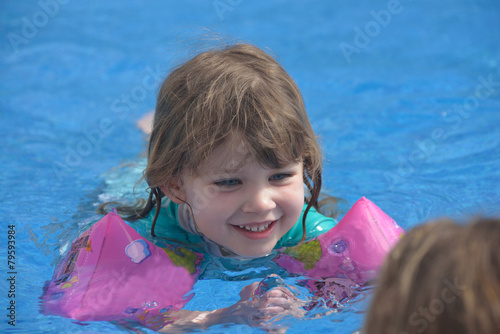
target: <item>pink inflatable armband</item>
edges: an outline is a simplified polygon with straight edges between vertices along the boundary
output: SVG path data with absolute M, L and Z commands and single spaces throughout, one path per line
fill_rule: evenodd
M 138 321 L 154 329 L 159 329 L 170 322 L 169 311 L 181 309 L 190 299 L 187 295 L 190 291 L 199 273 L 199 265 L 203 256 L 181 247 L 170 246 L 161 249 L 139 235 L 133 228 L 129 226 L 114 212 L 110 212 L 79 237 L 72 245 L 68 255 L 57 267 L 52 280 L 46 283 L 42 298 L 41 313 L 63 316 L 81 321 L 102 320 L 116 320 L 125 319 Z
M 391 218 L 369 200 L 364 197 L 357 201 L 336 226 L 326 233 L 301 245 L 283 249 L 275 260 L 280 266 L 292 273 L 307 276 L 314 279 L 341 278 L 348 278 L 358 284 L 363 284 L 375 277 L 378 270 L 390 250 L 404 233 L 403 229 Z

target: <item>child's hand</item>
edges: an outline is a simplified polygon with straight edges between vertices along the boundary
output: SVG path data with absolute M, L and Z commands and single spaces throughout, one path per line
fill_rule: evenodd
M 281 279 L 277 275 L 272 275 L 259 283 L 257 282 L 244 287 L 240 293 L 240 301 L 226 309 L 228 317 L 232 318 L 235 323 L 246 323 L 252 325 L 258 325 L 280 316 L 289 315 L 297 317 L 303 316 L 305 311 L 302 307 L 305 303 L 296 298 L 294 294 L 289 290 Z M 278 286 L 273 287 L 268 284 L 269 280 L 278 280 L 282 282 L 277 284 Z
M 290 315 L 296 317 L 303 317 L 306 311 L 304 307 L 306 303 L 295 297 L 288 287 L 278 275 L 272 275 L 259 282 L 254 283 L 244 287 L 239 294 L 241 299 L 230 307 L 219 309 L 214 311 L 202 312 L 182 310 L 171 315 L 177 319 L 174 324 L 169 325 L 163 328 L 160 332 L 171 333 L 175 333 L 198 329 L 205 329 L 211 326 L 226 323 L 246 324 L 252 326 L 259 326 L 265 329 L 270 330 L 274 333 L 281 333 L 284 328 L 272 328 L 272 320 L 276 320 L 283 316 Z

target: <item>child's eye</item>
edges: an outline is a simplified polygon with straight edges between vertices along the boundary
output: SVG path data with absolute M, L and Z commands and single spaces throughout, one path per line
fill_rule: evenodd
M 291 177 L 293 175 L 286 173 L 279 173 L 281 174 L 276 174 L 271 176 L 269 179 L 271 181 L 282 181 L 287 179 Z
M 224 180 L 216 181 L 215 184 L 216 185 L 220 187 L 232 187 L 241 184 L 241 181 L 237 179 L 226 179 L 228 180 Z

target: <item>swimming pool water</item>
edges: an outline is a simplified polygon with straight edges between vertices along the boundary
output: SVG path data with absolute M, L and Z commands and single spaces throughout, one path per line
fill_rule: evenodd
M 314 128 L 321 138 L 325 156 L 324 184 L 330 193 L 345 199 L 349 206 L 363 195 L 372 200 L 406 229 L 444 214 L 459 219 L 477 214 L 500 214 L 500 51 L 500 6 L 495 0 L 417 1 L 329 1 L 290 3 L 283 1 L 150 1 L 146 2 L 42 0 L 1 3 L 0 8 L 1 39 L 0 46 L 0 97 L 1 163 L 0 254 L 0 284 L 1 332 L 37 333 L 117 333 L 122 331 L 111 323 L 77 324 L 72 320 L 38 314 L 38 298 L 68 243 L 96 217 L 94 206 L 110 196 L 129 196 L 139 172 L 146 141 L 134 124 L 143 114 L 154 108 L 156 85 L 173 64 L 220 37 L 202 28 L 271 49 L 300 87 Z M 366 291 L 339 311 L 313 319 L 284 319 L 277 324 L 291 333 L 352 333 L 360 329 L 370 294 Z M 211 309 L 234 304 L 244 281 L 200 280 L 189 308 Z M 15 298 L 7 297 L 7 240 L 9 225 L 16 225 Z M 208 333 L 258 333 L 264 330 L 243 326 L 220 326 L 209 329 Z M 16 327 L 7 324 L 6 309 L 12 299 L 16 301 Z M 138 186 L 136 192 L 140 198 L 144 189 Z M 199 42 L 201 34 L 207 41 Z

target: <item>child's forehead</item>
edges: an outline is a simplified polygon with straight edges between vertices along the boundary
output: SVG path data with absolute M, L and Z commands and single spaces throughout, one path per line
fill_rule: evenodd
M 302 160 L 291 157 L 281 157 L 285 159 L 277 160 L 272 158 L 273 154 L 278 154 L 275 152 L 270 152 L 270 150 L 263 150 L 263 152 L 258 152 L 259 148 L 255 148 L 242 133 L 237 132 L 233 132 L 228 135 L 224 141 L 213 149 L 197 168 L 191 170 L 193 176 L 197 176 L 221 174 L 230 174 L 240 172 L 245 166 L 252 165 L 256 162 L 262 167 L 271 169 L 276 168 L 283 168 L 290 164 L 299 162 Z
M 208 157 L 202 164 L 199 171 L 200 173 L 221 172 L 237 172 L 254 156 L 249 148 L 247 143 L 240 138 L 231 135 L 230 139 L 226 141 L 214 149 Z

